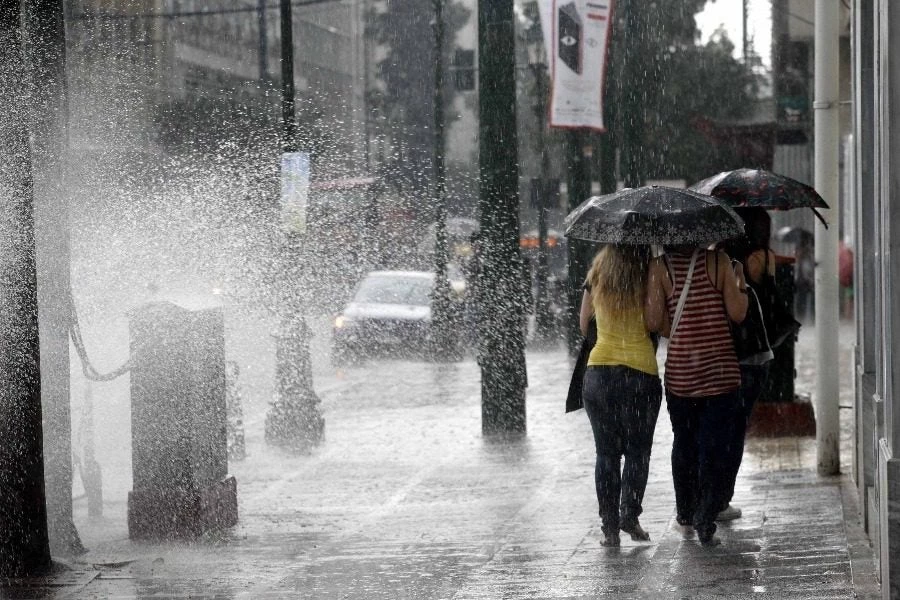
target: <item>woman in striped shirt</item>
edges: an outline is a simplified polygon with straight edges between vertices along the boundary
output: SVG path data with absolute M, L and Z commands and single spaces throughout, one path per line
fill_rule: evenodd
M 645 314 L 649 330 L 658 329 L 669 338 L 665 370 L 666 399 L 674 434 L 671 460 L 676 499 L 676 517 L 681 526 L 693 525 L 703 546 L 717 546 L 715 518 L 722 504 L 728 469 L 724 456 L 732 438 L 731 434 L 739 408 L 740 373 L 728 321 L 742 322 L 747 309 L 746 284 L 740 262 L 733 269 L 730 259 L 724 252 L 689 247 L 667 248 L 666 254 L 651 261 Z M 677 309 L 688 281 L 680 315 Z

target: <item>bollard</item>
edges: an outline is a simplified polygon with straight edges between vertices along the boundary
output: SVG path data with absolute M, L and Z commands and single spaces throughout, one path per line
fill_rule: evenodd
M 236 480 L 228 476 L 224 320 L 221 307 L 209 306 L 198 309 L 188 309 L 169 302 L 152 302 L 130 312 L 132 370 L 131 378 L 133 488 L 128 497 L 128 526 L 131 539 L 192 538 L 214 528 L 229 527 L 237 522 Z

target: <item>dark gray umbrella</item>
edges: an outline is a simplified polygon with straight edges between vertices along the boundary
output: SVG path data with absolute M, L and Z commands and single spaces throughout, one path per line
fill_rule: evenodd
M 566 236 L 599 243 L 681 245 L 701 246 L 741 236 L 744 232 L 744 223 L 734 211 L 718 199 L 689 190 L 662 186 L 646 186 L 638 188 L 626 188 L 611 194 L 589 198 L 566 217 Z
M 785 210 L 808 207 L 827 229 L 828 224 L 816 208 L 829 209 L 828 205 L 813 187 L 786 176 L 761 169 L 742 169 L 722 172 L 695 183 L 690 189 L 722 199 L 732 207 L 757 207 L 766 209 Z

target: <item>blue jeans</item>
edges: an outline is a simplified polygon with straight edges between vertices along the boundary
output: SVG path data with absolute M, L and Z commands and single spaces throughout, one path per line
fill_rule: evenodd
M 636 525 L 642 510 L 642 501 L 648 478 L 651 447 L 662 396 L 662 387 L 658 377 L 624 366 L 588 366 L 583 381 L 583 403 L 593 430 L 596 450 L 595 485 L 604 534 L 618 533 L 620 528 L 629 529 Z
M 769 363 L 762 365 L 740 365 L 741 379 L 741 385 L 739 389 L 740 401 L 739 413 L 735 421 L 732 440 L 730 448 L 729 478 L 721 508 L 727 507 L 733 497 L 736 480 L 742 460 L 747 427 L 755 404 L 762 392 L 767 381 L 769 370 Z
M 701 541 L 711 538 L 716 529 L 715 518 L 721 508 L 730 471 L 730 455 L 728 451 L 733 439 L 734 424 L 738 419 L 740 400 L 739 393 L 737 389 L 729 393 L 699 398 L 681 397 L 667 391 L 667 404 L 674 435 L 671 459 L 676 502 L 676 517 L 680 524 L 694 526 Z

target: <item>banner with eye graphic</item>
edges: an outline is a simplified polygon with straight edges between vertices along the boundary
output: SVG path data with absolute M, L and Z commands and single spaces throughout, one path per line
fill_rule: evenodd
M 560 128 L 586 128 L 605 131 L 603 116 L 603 96 L 607 51 L 614 0 L 539 0 L 542 29 L 549 59 L 550 89 L 549 114 L 549 126 Z

